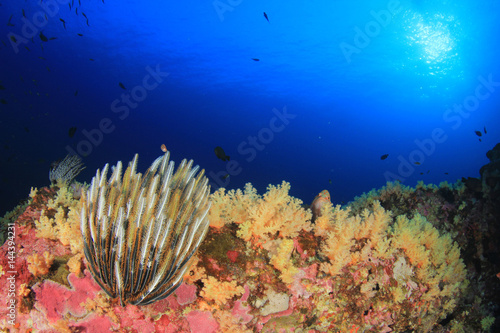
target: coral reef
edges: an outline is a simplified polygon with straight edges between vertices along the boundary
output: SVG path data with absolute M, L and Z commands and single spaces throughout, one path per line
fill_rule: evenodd
M 64 184 L 32 191 L 28 204 L 10 213 L 8 241 L 0 247 L 0 289 L 12 291 L 6 299 L 13 306 L 0 308 L 0 330 L 7 332 L 103 332 L 116 331 L 139 332 L 469 332 L 495 331 L 498 327 L 499 282 L 496 274 L 500 272 L 497 242 L 500 216 L 492 182 L 479 191 L 459 181 L 455 184 L 425 185 L 421 183 L 413 189 L 394 182 L 364 195 L 344 207 L 324 203 L 313 224 L 311 210 L 303 208 L 302 201 L 289 195 L 290 184 L 271 185 L 262 196 L 248 183 L 243 190 L 219 190 L 211 195 L 212 206 L 209 213 L 210 227 L 180 286 L 168 297 L 151 304 L 141 306 L 126 304 L 122 307 L 119 299 L 108 296 L 91 275 L 88 262 L 84 258 L 80 235 L 70 235 L 79 221 L 77 211 L 81 204 Z

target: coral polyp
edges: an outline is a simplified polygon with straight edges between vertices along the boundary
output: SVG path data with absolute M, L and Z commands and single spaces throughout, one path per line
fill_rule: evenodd
M 114 298 L 119 297 L 122 304 L 145 305 L 169 296 L 182 282 L 182 278 L 192 258 L 208 229 L 209 191 L 208 181 L 202 170 L 195 178 L 199 166 L 192 167 L 193 161 L 184 160 L 174 173 L 174 162 L 169 160 L 169 152 L 156 159 L 144 175 L 136 172 L 138 155 L 131 162 L 121 178 L 122 165 L 121 161 L 114 167 L 111 177 L 107 180 L 109 167 L 107 163 L 101 173 L 99 169 L 89 188 L 82 196 L 81 227 L 84 243 L 84 251 L 88 266 L 95 280 L 108 295 Z

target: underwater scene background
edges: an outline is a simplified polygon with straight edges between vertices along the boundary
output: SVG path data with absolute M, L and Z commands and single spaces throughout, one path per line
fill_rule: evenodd
M 128 161 L 139 152 L 139 171 L 161 154 L 160 145 L 165 144 L 175 160 L 192 159 L 208 172 L 212 187 L 241 188 L 249 181 L 262 193 L 269 183 L 291 182 L 291 194 L 309 203 L 323 188 L 331 191 L 333 203 L 346 203 L 362 193 L 398 178 L 403 184 L 453 182 L 462 177 L 477 177 L 480 166 L 488 162 L 485 153 L 499 141 L 499 5 L 496 1 L 188 1 L 4 1 L 0 1 L 1 71 L 1 212 L 9 210 L 28 194 L 31 186 L 47 186 L 50 163 L 74 152 L 83 158 L 86 168 L 76 180 L 89 182 L 96 169 L 108 162 Z M 220 145 L 232 163 L 218 159 L 213 150 Z
M 500 332 L 500 116 L 499 1 L 257 1 L 235 0 L 182 1 L 49 0 L 0 0 L 0 245 L 0 332 L 197 332 Z

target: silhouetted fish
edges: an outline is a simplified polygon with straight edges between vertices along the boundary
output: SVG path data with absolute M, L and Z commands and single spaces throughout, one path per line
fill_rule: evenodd
M 253 61 L 260 61 L 260 59 L 258 58 L 252 58 Z
M 381 160 L 385 160 L 389 155 L 390 154 L 385 154 L 380 157 Z
M 75 135 L 77 128 L 78 127 L 71 127 L 68 132 L 68 136 L 71 138 Z
M 66 26 L 65 23 L 66 23 L 61 17 L 60 20 L 63 24 L 64 29 L 66 30 Z
M 486 128 L 484 126 L 484 134 L 487 134 Z
M 263 14 L 266 20 L 270 23 L 269 21 L 268 16 L 265 11 L 264 13 L 263 11 Z
M 40 39 L 44 42 L 48 42 L 48 38 L 44 35 L 42 31 L 39 33 L 39 35 Z
M 123 83 L 119 82 L 119 86 L 124 90 L 126 90 L 126 88 Z
M 230 160 L 230 156 L 227 156 L 224 151 L 220 146 L 216 146 L 218 147 L 215 147 L 214 151 L 217 157 L 223 161 L 228 161 Z
M 8 26 L 13 26 L 15 25 L 11 23 L 11 20 L 13 16 L 13 14 L 11 14 L 8 20 L 7 25 Z
M 477 136 L 481 137 L 482 135 L 482 133 L 481 132 L 476 130 L 475 133 Z
M 81 12 L 82 14 L 86 19 L 86 23 L 89 27 L 89 21 L 85 13 L 83 12 Z

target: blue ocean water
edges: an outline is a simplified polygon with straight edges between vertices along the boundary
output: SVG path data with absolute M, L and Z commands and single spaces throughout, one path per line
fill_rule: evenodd
M 128 162 L 139 152 L 139 171 L 144 171 L 161 152 L 160 145 L 165 144 L 174 160 L 192 159 L 208 173 L 213 187 L 241 188 L 249 181 L 263 194 L 268 184 L 291 183 L 291 194 L 309 204 L 320 190 L 329 189 L 334 203 L 346 203 L 362 193 L 384 185 L 389 180 L 399 179 L 403 184 L 453 182 L 462 177 L 479 177 L 479 168 L 488 162 L 485 155 L 500 139 L 500 69 L 498 59 L 500 48 L 500 5 L 497 1 L 365 0 L 260 1 L 238 0 L 172 1 L 104 0 L 0 0 L 0 149 L 1 215 L 27 196 L 31 187 L 47 186 L 50 163 L 70 153 L 80 155 L 87 167 L 76 179 L 88 182 L 105 163 Z M 221 146 L 231 161 L 219 160 L 213 150 Z M 69 129 L 75 127 L 75 135 L 70 138 Z

